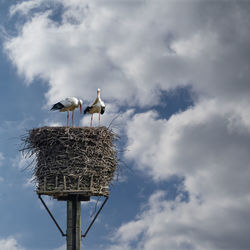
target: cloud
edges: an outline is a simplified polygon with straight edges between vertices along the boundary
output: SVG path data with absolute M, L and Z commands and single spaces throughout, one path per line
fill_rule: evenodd
M 8 237 L 10 238 L 0 238 L 0 249 L 5 250 L 25 250 L 25 248 L 21 247 L 13 236 Z
M 11 159 L 10 161 L 11 161 L 13 167 L 16 167 L 22 170 L 28 167 L 32 167 L 33 164 L 35 164 L 35 159 L 36 161 L 35 155 L 34 155 L 29 158 L 28 153 L 27 155 L 25 154 L 19 153 L 16 157 Z
M 249 249 L 249 241 L 247 233 L 249 229 L 249 225 L 245 220 L 249 220 L 249 214 L 246 206 L 243 210 L 240 205 L 231 200 L 230 206 L 222 201 L 218 202 L 201 203 L 198 198 L 192 197 L 189 202 L 181 202 L 181 197 L 177 197 L 174 201 L 165 200 L 164 195 L 167 194 L 163 191 L 158 191 L 153 194 L 146 205 L 147 209 L 137 215 L 136 219 L 122 225 L 115 233 L 113 239 L 113 244 L 106 249 L 110 250 L 121 249 L 146 249 L 144 250 L 154 249 L 158 250 L 163 249 L 181 250 L 192 249 L 212 250 L 233 249 Z M 249 205 L 249 201 L 248 203 L 244 205 Z
M 66 250 L 66 244 L 63 245 L 59 247 L 54 249 L 55 250 Z
M 198 173 L 200 181 L 205 169 L 208 170 L 215 180 L 215 176 L 228 179 L 235 179 L 238 175 L 240 183 L 240 177 L 242 173 L 248 174 L 248 167 L 250 160 L 247 150 L 250 142 L 250 124 L 247 116 L 238 111 L 239 107 L 227 106 L 213 100 L 209 100 L 200 103 L 196 106 L 185 111 L 174 115 L 168 120 L 159 118 L 156 112 L 150 111 L 146 113 L 136 114 L 132 120 L 128 123 L 127 131 L 128 139 L 128 150 L 125 154 L 127 159 L 134 160 L 140 169 L 152 176 L 155 181 L 167 179 L 170 175 L 191 176 Z M 218 184 L 222 181 L 219 177 Z M 245 187 L 242 186 L 242 192 Z M 136 157 L 139 153 L 140 157 Z M 241 186 L 243 182 L 238 184 Z
M 16 14 L 17 13 L 24 15 L 27 15 L 32 9 L 40 7 L 43 2 L 47 2 L 46 1 L 40 0 L 36 1 L 27 1 L 19 3 L 10 7 L 10 16 L 12 16 Z
M 145 209 L 137 215 L 135 219 L 120 226 L 115 234 L 114 243 L 109 249 L 168 249 L 202 249 L 206 250 L 239 249 L 246 249 L 250 248 L 250 242 L 247 233 L 250 229 L 247 221 L 250 216 L 249 210 L 250 200 L 249 192 L 250 158 L 248 151 L 250 144 L 250 128 L 248 112 L 242 112 L 244 106 L 240 103 L 236 106 L 209 99 L 201 102 L 185 111 L 171 116 L 168 120 L 160 118 L 156 111 L 152 111 L 134 115 L 133 119 L 128 122 L 127 131 L 128 138 L 127 149 L 125 155 L 126 159 L 134 162 L 136 167 L 145 175 L 151 176 L 155 182 L 165 181 L 174 175 L 182 177 L 184 183 L 180 186 L 181 194 L 171 201 L 165 199 L 166 191 L 158 191 L 151 196 Z M 188 199 L 183 202 L 182 195 L 188 191 Z
M 57 1 L 57 4 L 50 4 L 45 11 L 42 6 L 38 8 L 40 2 L 34 1 L 26 1 L 12 7 L 11 12 L 20 11 L 28 17 L 16 36 L 6 40 L 4 47 L 6 52 L 20 74 L 24 76 L 29 85 L 38 77 L 49 83 L 49 88 L 46 95 L 49 105 L 59 99 L 69 95 L 83 96 L 85 100 L 91 101 L 95 92 L 98 87 L 103 88 L 103 98 L 109 102 L 117 101 L 117 105 L 130 105 L 151 106 L 160 102 L 161 91 L 174 89 L 180 86 L 192 85 L 197 93 L 222 98 L 228 101 L 239 100 L 247 95 L 249 75 L 249 66 L 247 54 L 249 41 L 249 18 L 248 13 L 249 5 L 243 2 L 238 3 L 221 1 L 217 3 L 208 3 L 201 1 L 189 1 L 185 3 L 181 1 L 139 1 L 135 3 L 129 2 L 109 1 Z M 52 12 L 58 9 L 59 3 L 62 9 L 60 18 L 55 19 Z M 24 11 L 24 5 L 29 5 L 29 9 L 35 8 L 32 15 Z
M 106 80 L 106 95 L 110 95 L 109 90 L 116 91 L 116 95 L 121 96 L 121 91 L 126 89 L 121 83 L 122 72 L 116 66 L 112 66 L 112 61 L 101 48 L 102 47 L 97 40 L 93 43 L 89 40 L 92 40 L 85 23 L 77 25 L 66 22 L 59 26 L 50 19 L 51 11 L 36 14 L 31 20 L 26 22 L 21 31 L 20 35 L 6 42 L 5 47 L 12 61 L 17 67 L 19 73 L 25 76 L 27 83 L 31 83 L 36 76 L 49 81 L 50 86 L 50 90 L 47 96 L 52 104 L 55 95 L 57 99 L 64 98 L 66 94 L 79 95 L 79 89 L 84 89 L 83 94 L 91 97 L 94 89 L 96 91 L 97 87 L 102 87 Z M 102 26 L 99 20 L 107 17 L 110 24 L 113 20 L 109 20 L 109 15 L 111 15 L 108 10 L 95 8 L 91 3 L 91 8 L 87 8 L 84 3 L 85 8 L 82 11 L 82 16 L 87 18 L 86 22 L 90 22 L 91 28 L 101 30 Z M 30 53 L 23 54 L 23 50 L 31 48 Z M 36 30 L 37 39 L 32 35 Z M 68 16 L 68 12 L 63 13 Z M 70 14 L 74 15 L 75 11 Z M 127 81 L 128 86 L 131 84 Z M 78 9 L 82 9 L 80 5 Z
M 63 123 L 62 123 L 58 121 L 54 121 L 55 117 L 54 118 L 54 114 L 51 115 L 52 117 L 51 121 L 50 119 L 45 119 L 45 121 L 41 124 L 38 126 L 47 126 L 54 127 L 63 126 Z
M 5 158 L 3 154 L 3 153 L 0 152 L 0 165 L 1 167 Z

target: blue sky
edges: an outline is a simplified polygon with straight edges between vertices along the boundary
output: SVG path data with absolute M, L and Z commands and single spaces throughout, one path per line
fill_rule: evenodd
M 66 114 L 49 111 L 52 104 L 68 96 L 75 96 L 82 99 L 84 107 L 90 104 L 95 97 L 97 88 L 101 88 L 101 96 L 106 105 L 106 111 L 102 119 L 102 124 L 108 126 L 114 117 L 118 116 L 111 128 L 121 136 L 119 146 L 121 162 L 118 181 L 114 181 L 109 200 L 87 237 L 82 243 L 83 249 L 96 250 L 168 250 L 245 250 L 250 249 L 249 231 L 250 227 L 250 157 L 249 153 L 250 139 L 250 115 L 249 111 L 250 69 L 249 53 L 250 35 L 250 3 L 246 1 L 197 1 L 147 0 L 143 1 L 97 0 L 39 0 L 13 1 L 0 0 L 0 83 L 1 87 L 0 140 L 0 250 L 66 250 L 65 242 L 39 201 L 30 180 L 32 172 L 22 170 L 28 163 L 20 154 L 20 137 L 31 128 L 45 126 L 58 126 L 66 124 Z M 65 232 L 66 226 L 66 204 L 46 197 L 46 201 Z M 82 205 L 83 230 L 91 219 L 95 204 L 94 196 L 90 203 Z M 76 111 L 76 125 L 89 126 L 90 116 L 82 116 Z M 93 123 L 97 126 L 97 116 Z

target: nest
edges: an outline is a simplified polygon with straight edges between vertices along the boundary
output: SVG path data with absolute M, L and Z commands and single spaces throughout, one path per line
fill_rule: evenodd
M 23 152 L 27 152 L 29 157 L 35 154 L 36 158 L 35 164 L 32 165 L 33 172 L 37 188 L 36 191 L 39 194 L 46 194 L 58 199 L 65 199 L 72 194 L 78 194 L 84 197 L 97 196 L 109 196 L 109 186 L 112 180 L 117 167 L 117 161 L 116 150 L 114 143 L 116 136 L 112 131 L 105 127 L 43 127 L 41 128 L 35 128 L 29 131 L 28 135 L 23 138 L 24 144 Z

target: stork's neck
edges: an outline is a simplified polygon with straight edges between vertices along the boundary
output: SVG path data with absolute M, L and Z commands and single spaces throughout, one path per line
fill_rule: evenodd
M 97 97 L 100 98 L 100 92 L 97 92 Z

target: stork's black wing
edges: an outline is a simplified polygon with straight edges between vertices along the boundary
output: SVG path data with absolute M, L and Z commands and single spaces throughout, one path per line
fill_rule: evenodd
M 62 103 L 58 102 L 59 103 L 54 104 L 51 109 L 52 110 L 59 110 L 65 107 L 64 106 Z
M 90 111 L 91 107 L 89 106 L 88 105 L 84 111 L 84 114 L 88 113 Z

